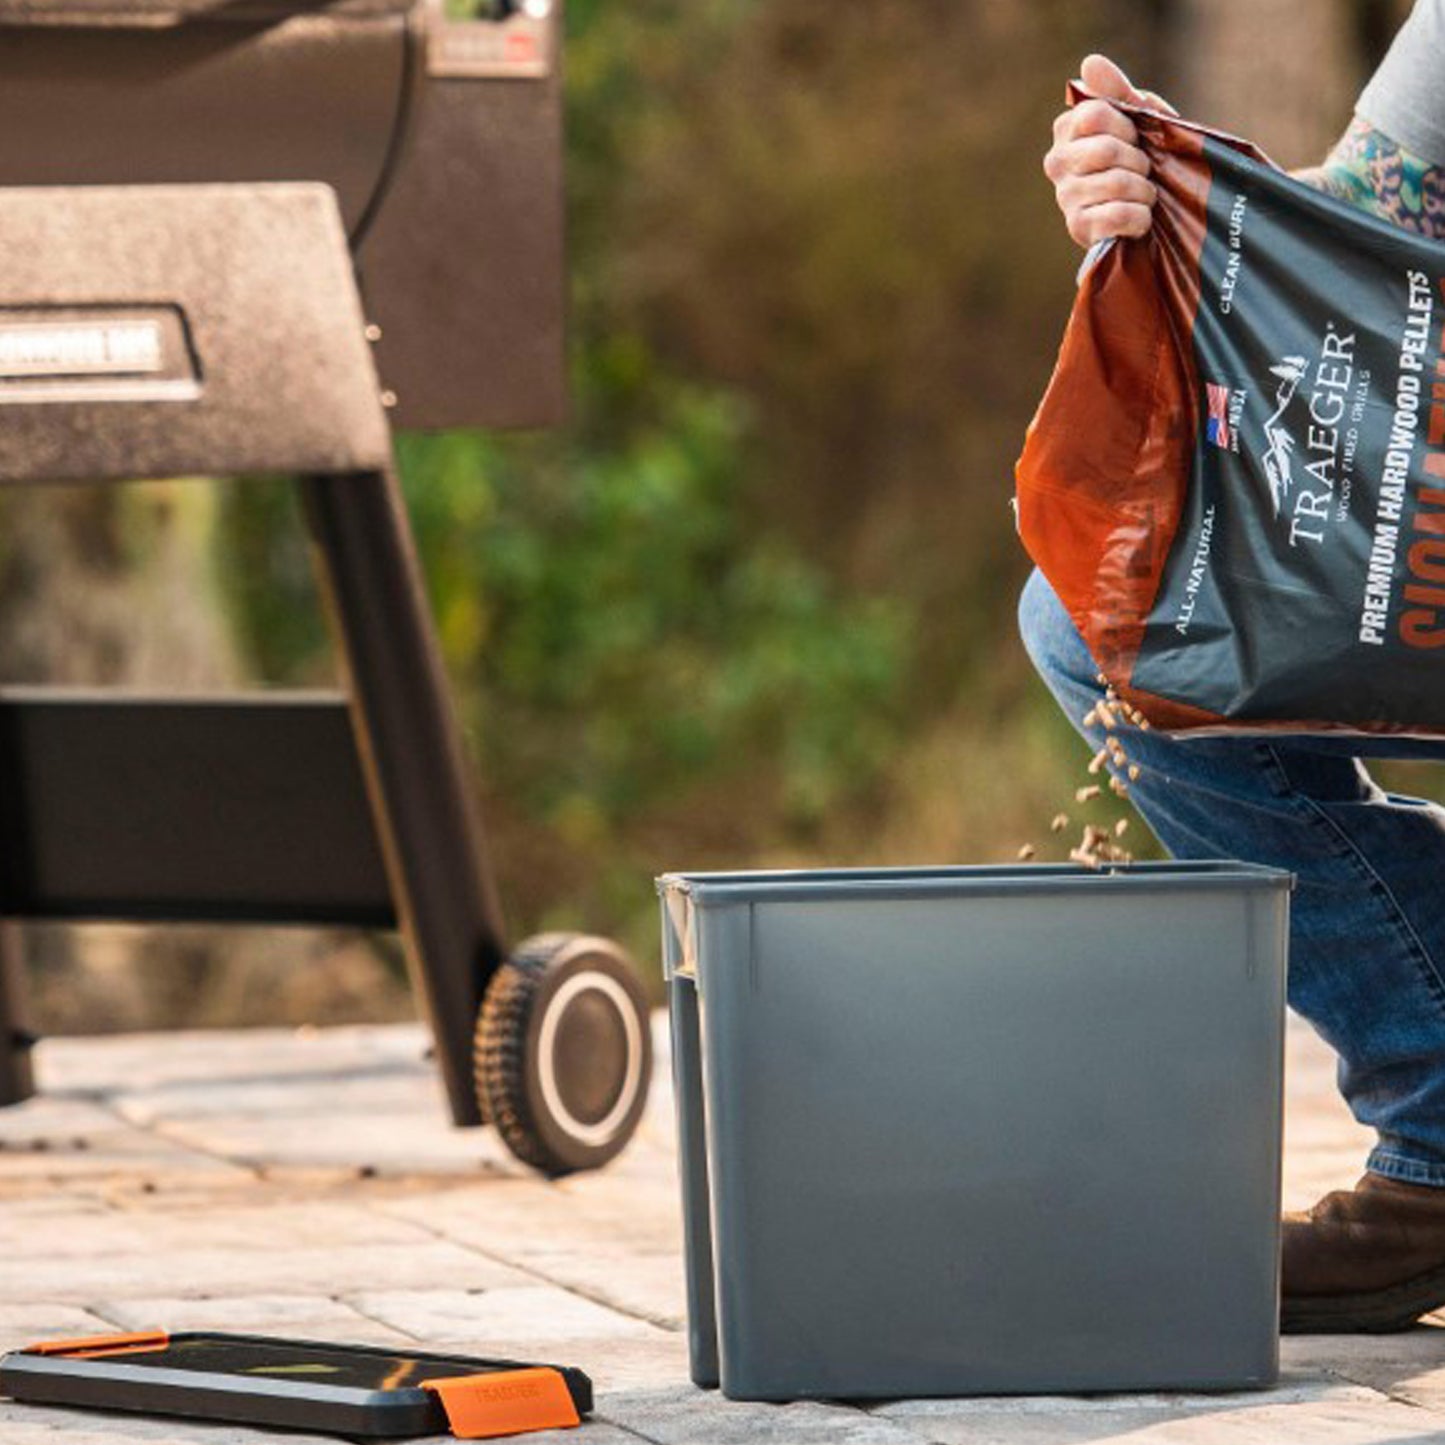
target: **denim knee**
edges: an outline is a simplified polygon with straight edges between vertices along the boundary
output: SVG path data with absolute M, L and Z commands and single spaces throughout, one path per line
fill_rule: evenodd
M 1055 694 L 1076 692 L 1081 689 L 1099 693 L 1103 691 L 1097 680 L 1097 668 L 1070 617 L 1050 585 L 1039 570 L 1035 569 L 1023 588 L 1018 604 L 1018 625 L 1025 649 L 1037 671 Z

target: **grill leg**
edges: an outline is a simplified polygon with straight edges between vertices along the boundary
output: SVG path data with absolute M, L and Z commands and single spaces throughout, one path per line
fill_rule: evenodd
M 23 941 L 19 925 L 0 919 L 0 1107 L 17 1104 L 32 1096 L 34 1091 L 31 1051 L 34 1039 L 28 1028 Z
M 303 478 L 303 503 L 347 672 L 354 724 L 415 987 L 429 1017 L 453 1118 L 460 1125 L 482 1123 L 472 1076 L 472 1043 L 476 1014 L 487 983 L 504 957 L 503 928 L 470 776 L 427 603 L 405 507 L 393 473 Z

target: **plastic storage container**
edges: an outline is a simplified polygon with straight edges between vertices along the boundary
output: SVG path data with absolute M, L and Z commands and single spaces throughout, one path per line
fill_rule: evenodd
M 1284 993 L 1290 875 L 1235 863 L 1162 864 L 1101 873 L 1055 866 L 675 875 L 661 879 L 685 1218 L 693 1381 L 740 1400 L 1267 1386 L 1278 1373 L 1278 1226 Z

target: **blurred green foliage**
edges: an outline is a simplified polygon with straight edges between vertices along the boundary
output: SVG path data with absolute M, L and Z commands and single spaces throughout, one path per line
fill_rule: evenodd
M 686 798 L 700 779 L 761 767 L 777 782 L 781 821 L 809 826 L 858 780 L 868 780 L 883 755 L 905 671 L 905 641 L 898 610 L 882 600 L 840 600 L 824 575 L 781 536 L 751 533 L 737 496 L 740 458 L 746 449 L 746 413 L 730 396 L 649 377 L 650 421 L 609 442 L 580 430 L 561 442 L 516 443 L 462 433 L 403 439 L 401 454 L 418 541 L 427 560 L 443 642 L 488 766 L 520 805 L 576 841 L 606 846 L 641 811 Z M 645 363 L 636 345 L 602 345 L 577 383 L 583 409 L 611 416 L 610 394 L 636 386 Z

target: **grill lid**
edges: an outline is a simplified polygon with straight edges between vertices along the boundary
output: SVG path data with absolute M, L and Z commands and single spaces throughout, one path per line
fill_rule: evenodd
M 0 26 L 52 26 L 165 29 L 196 22 L 233 22 L 251 25 L 306 15 L 360 21 L 392 17 L 412 11 L 417 0 L 0 0 Z

